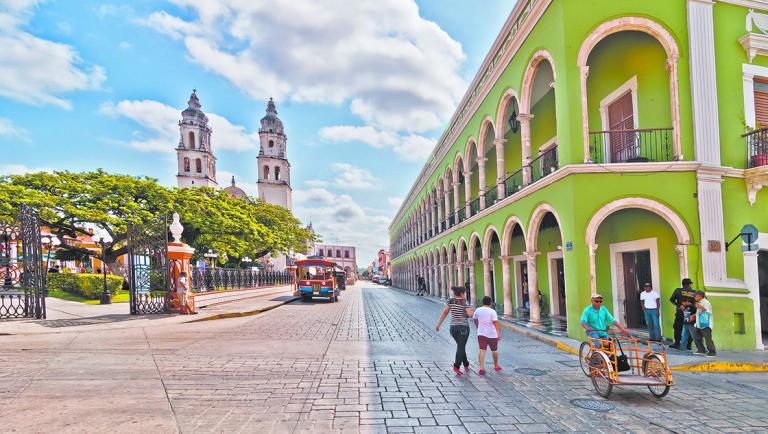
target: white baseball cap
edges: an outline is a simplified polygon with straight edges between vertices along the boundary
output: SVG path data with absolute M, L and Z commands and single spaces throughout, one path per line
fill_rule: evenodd
M 600 294 L 596 294 L 598 293 L 591 295 L 591 299 L 592 299 L 601 298 L 599 299 L 605 298 Z

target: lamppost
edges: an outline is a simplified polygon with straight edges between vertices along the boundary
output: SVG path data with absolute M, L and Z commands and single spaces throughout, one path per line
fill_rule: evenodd
M 106 248 L 113 242 L 113 239 L 107 231 L 102 231 L 99 233 L 95 233 L 92 237 L 93 241 L 101 245 L 101 256 L 103 275 L 103 291 L 100 300 L 100 304 L 111 304 L 112 300 L 107 285 L 107 275 L 105 253 Z
M 60 239 L 55 235 L 49 237 L 45 236 L 41 238 L 41 244 L 46 247 L 47 254 L 46 255 L 46 266 L 45 264 L 46 269 L 50 269 L 50 257 L 52 249 L 57 248 L 61 243 Z
M 208 249 L 208 251 L 203 255 L 204 257 L 209 259 L 211 264 L 211 268 L 215 268 L 215 258 L 218 258 L 219 255 L 211 250 L 212 249 Z
M 250 257 L 246 256 L 245 257 L 241 259 L 241 262 L 247 265 L 245 266 L 249 269 L 251 268 L 250 264 L 252 263 L 252 259 Z

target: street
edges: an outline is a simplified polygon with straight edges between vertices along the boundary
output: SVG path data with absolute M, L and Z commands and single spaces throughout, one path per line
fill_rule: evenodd
M 0 432 L 474 432 L 768 432 L 768 381 L 763 374 L 725 374 L 675 373 L 676 384 L 665 399 L 654 398 L 646 388 L 616 388 L 609 402 L 598 397 L 579 369 L 576 357 L 534 340 L 504 330 L 500 348 L 503 371 L 477 375 L 477 346 L 474 332 L 467 345 L 473 372 L 458 378 L 450 371 L 454 348 L 446 322 L 438 334 L 433 330 L 442 305 L 400 291 L 363 282 L 343 292 L 338 303 L 297 301 L 255 316 L 198 322 L 146 324 L 107 330 L 96 324 L 71 333 L 63 326 L 42 334 L 0 336 Z M 590 400 L 587 405 L 610 404 L 601 412 L 578 407 L 575 400 Z M 486 368 L 492 367 L 489 353 Z

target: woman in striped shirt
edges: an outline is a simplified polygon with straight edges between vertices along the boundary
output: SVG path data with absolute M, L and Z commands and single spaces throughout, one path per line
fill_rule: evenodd
M 467 306 L 467 302 L 465 296 L 466 292 L 464 287 L 453 287 L 454 297 L 449 300 L 440 317 L 434 330 L 439 331 L 440 327 L 450 311 L 451 315 L 450 328 L 450 334 L 456 342 L 457 347 L 453 369 L 457 375 L 462 375 L 460 368 L 463 363 L 466 372 L 469 372 L 469 362 L 466 355 L 466 344 L 469 337 L 469 329 L 468 320 L 473 314 L 473 310 Z

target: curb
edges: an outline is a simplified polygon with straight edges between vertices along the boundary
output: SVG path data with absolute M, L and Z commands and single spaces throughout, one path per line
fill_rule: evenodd
M 670 366 L 670 370 L 676 371 L 699 372 L 716 372 L 720 373 L 725 372 L 768 372 L 768 362 L 731 362 L 723 361 L 721 362 L 709 362 L 689 363 Z M 541 333 L 501 320 L 500 325 L 509 330 L 517 334 L 531 338 L 547 344 L 557 349 L 574 355 L 578 355 L 578 349 L 564 343 L 556 339 L 541 334 Z M 442 301 L 435 298 L 425 296 L 424 299 L 437 303 L 442 303 Z M 412 293 L 398 288 L 393 288 L 408 294 Z
M 206 321 L 218 320 L 222 319 L 243 317 L 252 316 L 265 312 L 295 301 L 298 300 L 298 296 L 293 298 L 282 302 L 277 303 L 273 305 L 258 309 L 250 311 L 240 312 L 229 312 L 217 314 L 202 318 L 192 320 L 184 323 L 192 323 Z

